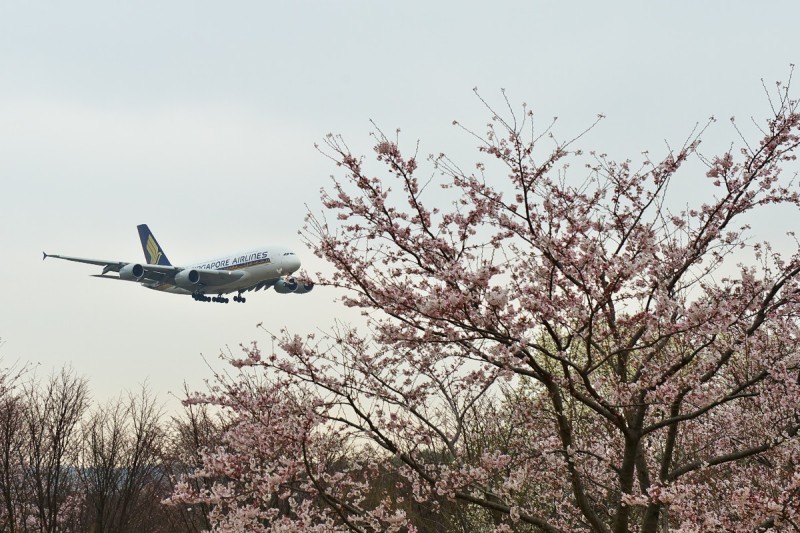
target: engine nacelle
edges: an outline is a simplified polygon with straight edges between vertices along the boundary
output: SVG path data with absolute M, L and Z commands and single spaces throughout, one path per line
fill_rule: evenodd
M 298 287 L 297 280 L 293 277 L 289 277 L 284 279 L 280 279 L 275 283 L 274 287 L 275 291 L 281 294 L 286 294 L 294 292 Z
M 295 277 L 290 277 L 283 279 L 279 279 L 274 285 L 275 291 L 281 294 L 295 293 L 296 294 L 304 294 L 310 292 L 313 288 L 313 283 L 309 282 L 299 282 Z
M 174 276 L 174 281 L 175 285 L 181 288 L 192 290 L 196 285 L 200 283 L 200 273 L 194 269 L 183 270 Z
M 314 283 L 309 281 L 310 282 L 302 282 L 298 284 L 298 288 L 293 292 L 296 294 L 304 294 L 309 292 L 313 289 L 314 285 Z
M 133 281 L 140 281 L 144 276 L 144 267 L 140 264 L 129 264 L 119 270 L 119 277 L 124 280 Z

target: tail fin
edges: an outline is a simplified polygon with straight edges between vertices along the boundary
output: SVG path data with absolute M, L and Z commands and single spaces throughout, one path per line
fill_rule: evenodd
M 148 264 L 155 264 L 167 266 L 171 265 L 167 257 L 146 224 L 142 224 L 137 226 L 145 257 Z

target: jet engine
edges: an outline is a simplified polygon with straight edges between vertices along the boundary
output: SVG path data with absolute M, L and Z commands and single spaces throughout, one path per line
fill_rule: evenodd
M 309 282 L 299 282 L 295 277 L 290 277 L 283 279 L 279 279 L 274 285 L 275 291 L 281 294 L 295 293 L 296 294 L 304 294 L 310 292 L 313 288 L 313 283 Z
M 124 280 L 133 281 L 140 281 L 144 276 L 144 267 L 140 264 L 128 264 L 119 270 L 119 277 Z
M 174 284 L 185 289 L 192 290 L 194 286 L 200 283 L 200 273 L 194 269 L 183 270 L 174 276 Z
M 275 291 L 281 294 L 286 294 L 294 292 L 298 288 L 298 284 L 295 278 L 289 277 L 284 279 L 280 279 L 275 283 L 274 287 Z
M 294 292 L 296 294 L 304 294 L 309 292 L 313 289 L 314 285 L 313 282 L 300 282 Z

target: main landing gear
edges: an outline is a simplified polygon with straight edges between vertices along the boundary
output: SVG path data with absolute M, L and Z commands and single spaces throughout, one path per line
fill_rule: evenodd
M 197 293 L 193 293 L 192 298 L 196 301 L 208 302 L 225 303 L 229 303 L 229 299 L 221 295 L 210 297 L 203 294 Z M 246 302 L 246 298 L 242 297 L 240 293 L 232 298 L 235 302 L 242 303 Z

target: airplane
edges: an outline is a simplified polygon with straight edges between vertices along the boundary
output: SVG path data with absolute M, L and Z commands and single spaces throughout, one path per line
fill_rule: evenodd
M 195 301 L 225 303 L 229 302 L 226 294 L 236 292 L 232 299 L 243 304 L 246 300 L 242 293 L 273 287 L 276 292 L 283 294 L 304 294 L 313 290 L 313 283 L 300 281 L 291 275 L 300 268 L 301 263 L 296 254 L 287 248 L 264 246 L 239 253 L 194 263 L 190 266 L 181 267 L 172 265 L 163 250 L 146 224 L 137 225 L 146 263 L 139 263 L 90 259 L 43 253 L 43 260 L 50 257 L 70 261 L 102 266 L 102 273 L 92 277 L 138 282 L 146 288 L 175 294 L 190 295 Z M 114 271 L 117 276 L 107 274 Z

